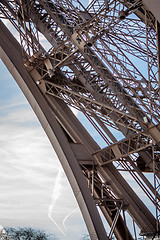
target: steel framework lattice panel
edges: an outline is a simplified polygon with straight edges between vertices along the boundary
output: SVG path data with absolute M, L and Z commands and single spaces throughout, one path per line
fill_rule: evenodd
M 84 7 L 81 1 L 69 0 L 34 0 L 0 0 L 0 56 L 3 61 L 21 88 L 39 119 L 58 156 L 71 185 L 87 226 L 91 239 L 112 239 L 113 234 L 118 240 L 137 239 L 138 230 L 142 236 L 153 237 L 159 234 L 159 217 L 160 207 L 159 203 L 160 169 L 159 157 L 160 149 L 160 110 L 159 106 L 160 84 L 159 63 L 160 43 L 160 28 L 155 9 L 148 9 L 148 2 L 139 0 L 93 0 Z M 77 108 L 93 126 L 98 137 L 94 140 L 72 112 L 69 107 Z M 125 176 L 130 176 L 136 185 L 143 192 L 155 211 L 149 209 L 137 195 L 131 182 L 125 180 Z M 98 211 L 99 207 L 110 226 L 107 234 Z M 50 45 L 49 51 L 40 39 L 42 34 Z M 133 222 L 133 230 L 128 228 L 128 219 L 128 213 Z M 13 28 L 19 35 L 19 42 L 14 38 L 12 32 Z M 103 140 L 105 147 L 101 149 L 99 143 Z M 9 29 L 5 26 L 6 22 L 11 24 Z M 148 176 L 148 172 L 153 179 L 153 184 Z

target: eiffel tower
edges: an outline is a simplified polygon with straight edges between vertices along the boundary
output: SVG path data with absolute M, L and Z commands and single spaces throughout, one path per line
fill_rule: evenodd
M 160 150 L 160 111 L 159 107 L 160 83 L 160 3 L 155 0 L 93 0 L 89 1 L 71 0 L 0 0 L 0 57 L 18 84 L 37 116 L 59 158 L 77 201 L 87 227 L 91 239 L 105 240 L 112 239 L 113 235 L 117 240 L 130 240 L 137 239 L 138 233 L 146 239 L 159 239 L 160 227 L 159 223 L 160 209 L 160 170 L 159 158 Z M 71 107 L 76 109 L 81 113 L 86 124 L 82 124 L 72 111 Z M 152 206 L 151 210 L 138 195 L 140 191 Z M 92 132 L 87 132 L 89 124 L 93 125 Z M 133 229 L 128 227 L 128 221 L 133 222 Z M 14 36 L 20 35 L 18 41 Z M 46 40 L 42 42 L 42 36 Z M 109 226 L 106 230 L 106 222 Z M 49 48 L 45 47 L 48 42 Z

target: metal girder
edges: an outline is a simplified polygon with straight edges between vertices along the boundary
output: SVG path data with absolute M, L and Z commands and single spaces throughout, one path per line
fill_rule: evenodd
M 103 111 L 102 112 L 103 115 L 106 112 L 105 117 L 105 119 L 106 119 L 109 115 L 111 120 L 114 120 L 114 123 L 116 123 L 120 129 L 120 127 L 124 126 L 134 131 L 134 129 L 138 130 L 134 123 L 134 128 L 133 125 L 133 121 L 136 125 L 138 124 L 134 121 L 127 120 L 126 116 L 125 114 L 123 118 L 117 118 L 117 114 L 115 115 L 112 111 L 110 115 L 107 111 Z M 68 97 L 67 97 L 66 93 L 68 92 L 64 90 L 65 91 L 65 95 L 63 95 L 63 91 L 60 91 L 61 96 L 59 94 L 55 94 L 58 97 L 62 97 L 60 98 L 67 100 L 68 103 L 71 104 L 77 108 L 82 109 L 84 106 L 84 100 L 81 107 L 78 107 L 79 100 L 78 102 L 71 98 L 70 99 L 71 95 L 70 93 Z M 116 124 L 115 126 L 112 121 L 108 121 L 104 120 L 104 118 L 102 118 L 104 122 L 113 127 L 116 128 Z M 155 129 L 155 133 L 153 133 L 154 138 L 156 134 L 156 140 L 159 141 L 157 138 L 158 134 L 157 133 L 156 127 Z M 49 93 L 54 94 L 54 92 L 53 90 L 52 92 L 52 88 L 49 88 Z M 92 112 L 94 108 L 94 105 L 93 108 L 87 109 L 90 112 Z M 145 163 L 149 166 L 151 166 L 151 164 L 148 164 L 148 162 Z M 101 96 L 96 96 L 99 98 L 97 99 L 102 98 Z M 86 83 L 85 79 L 81 81 Z M 122 132 L 124 133 L 124 130 L 121 127 Z M 147 159 L 148 158 L 144 157 L 145 161 L 144 159 L 145 162 Z M 60 63 L 64 64 L 64 58 L 63 61 Z M 51 57 L 52 59 L 56 59 L 52 56 Z M 78 74 L 78 78 L 80 78 L 79 73 Z M 144 153 L 142 154 L 141 152 L 141 156 L 145 154 Z M 57 48 L 56 47 L 56 51 L 55 54 L 57 52 Z M 91 90 L 91 94 L 92 92 L 94 90 Z M 85 106 L 86 108 L 87 104 L 87 102 Z M 51 53 L 52 54 L 53 54 L 52 50 Z M 80 88 L 79 86 L 79 90 L 80 92 Z M 61 52 L 62 51 L 58 52 L 61 53 Z M 61 56 L 63 56 L 62 53 Z M 150 161 L 150 160 L 147 161 L 151 162 Z M 75 68 L 74 71 L 75 73 Z M 152 171 L 152 166 L 151 169 Z M 86 85 L 85 87 L 87 87 Z M 55 92 L 57 93 L 57 91 Z M 72 92 L 73 94 L 73 90 Z M 96 94 L 97 95 L 97 91 Z M 72 97 L 73 95 L 72 93 Z M 128 122 L 128 126 L 127 124 Z M 66 55 L 67 57 L 67 54 Z M 53 65 L 54 67 L 54 64 Z M 58 90 L 58 87 L 57 88 Z M 104 103 L 104 100 L 103 101 Z
M 69 40 L 67 40 L 68 45 L 61 45 L 57 48 L 54 51 L 54 49 L 49 52 L 50 55 L 53 60 L 56 59 L 56 62 L 59 64 L 57 65 L 62 64 L 63 66 L 65 59 L 66 56 L 67 60 L 69 55 L 70 57 L 70 52 L 68 56 L 68 51 L 68 50 L 72 50 L 73 46 L 72 47 L 71 43 L 69 48 Z M 107 96 L 112 95 L 114 94 L 110 92 L 106 92 L 102 95 L 97 93 L 101 90 L 102 92 L 102 89 L 96 90 L 90 90 L 95 92 L 96 96 L 99 100 L 100 97 L 104 102 L 104 97 L 106 93 L 107 95 Z M 121 107 L 120 102 L 115 99 L 115 93 L 112 102 L 114 99 L 114 102 L 116 102 L 115 106 L 117 107 L 119 105 L 119 108 L 122 112 L 122 105 Z M 57 59 L 57 54 L 56 52 L 58 52 L 58 54 L 62 54 L 60 55 L 64 58 L 63 59 L 59 56 Z M 103 85 L 103 91 L 107 89 L 108 87 L 109 86 L 104 87 Z M 86 77 L 84 80 L 80 79 L 84 84 L 85 80 L 87 81 Z M 65 51 L 65 54 L 60 52 L 63 52 L 64 52 L 64 48 L 67 49 L 67 52 Z M 113 119 L 118 117 L 116 117 L 116 116 L 112 116 Z M 123 123 L 123 125 L 125 121 L 127 124 L 127 120 L 126 119 Z M 40 14 L 39 10 L 37 10 L 38 12 L 38 14 Z M 83 59 L 81 59 L 81 62 L 83 62 Z M 36 24 L 37 22 L 37 17 L 36 19 Z M 54 66 L 56 64 L 53 64 L 53 68 Z M 137 85 L 137 80 L 135 84 Z M 129 121 L 129 126 L 131 125 Z M 41 24 L 37 25 L 40 26 L 41 26 Z M 45 32 L 46 32 L 45 30 L 44 34 L 45 36 Z M 48 33 L 47 37 L 49 35 Z M 77 52 L 77 50 L 74 51 Z M 136 128 L 136 126 L 133 127 Z M 42 20 L 42 15 L 41 18 Z M 124 70 L 123 73 L 124 75 Z M 141 78 L 143 77 L 142 75 Z M 106 100 L 108 101 L 107 98 Z M 146 106 L 146 101 L 145 104 Z M 128 113 L 127 111 L 126 114 Z M 122 118 L 121 121 L 122 123 Z M 33 18 L 35 18 L 34 16 Z M 61 33 L 60 35 L 62 35 Z M 54 56 L 53 54 L 54 52 Z M 76 64 L 75 62 L 74 64 Z M 112 103 L 113 106 L 113 102 Z M 109 104 L 111 104 L 110 102 Z M 49 30 L 50 32 L 50 29 Z M 53 37 L 52 38 L 53 40 Z M 61 40 L 62 42 L 62 39 Z M 61 48 L 61 51 L 60 50 Z M 74 53 L 73 54 L 74 56 Z M 56 55 L 56 58 L 55 57 Z M 78 77 L 79 79 L 79 76 Z M 111 101 L 111 98 L 110 99 Z
M 44 98 L 62 129 L 69 149 L 69 154 L 63 144 L 57 149 L 64 148 L 64 155 L 59 157 L 65 158 L 71 154 L 80 167 L 87 181 L 95 200 L 100 207 L 105 217 L 111 226 L 110 238 L 114 230 L 117 239 L 133 239 L 125 225 L 125 221 L 121 212 L 126 209 L 133 216 L 137 224 L 145 235 L 152 234 L 159 229 L 158 213 L 159 209 L 159 175 L 158 166 L 159 150 L 158 145 L 160 141 L 159 113 L 159 81 L 156 70 L 159 57 L 159 49 L 156 49 L 158 40 L 154 16 L 142 5 L 141 1 L 92 1 L 86 9 L 79 1 L 31 1 L 0 1 L 2 14 L 8 19 L 19 32 L 21 37 L 21 49 L 28 73 L 43 93 Z M 107 143 L 115 142 L 116 140 L 107 125 L 122 132 L 127 138 L 104 149 L 100 150 L 98 146 L 70 112 L 66 104 L 71 105 L 82 111 Z M 129 172 L 156 207 L 157 211 L 156 221 L 144 205 L 121 176 L 119 167 Z M 155 173 L 154 187 L 147 179 L 138 164 L 138 157 Z M 128 54 L 139 58 L 142 63 L 148 64 L 149 79 L 132 60 Z M 49 51 L 45 52 L 39 41 L 38 31 L 40 31 L 53 46 Z M 96 223 L 91 221 L 92 226 L 88 226 L 92 239 L 96 239 L 92 233 L 93 227 L 97 235 Z M 87 215 L 92 211 L 87 204 Z M 131 16 L 134 11 L 140 19 Z M 136 153 L 137 162 L 131 156 Z M 88 215 L 84 217 L 89 225 Z M 56 135 L 57 139 L 61 142 L 61 137 Z M 111 141 L 106 138 L 107 134 Z M 86 197 L 83 196 L 80 202 Z
M 99 172 L 103 177 L 105 179 L 106 183 L 110 185 L 114 188 L 114 192 L 118 198 L 119 199 L 123 199 L 125 200 L 125 198 L 129 200 L 130 204 L 129 203 L 126 207 L 127 211 L 131 214 L 134 212 L 134 218 L 134 219 L 138 219 L 136 221 L 141 230 L 142 230 L 143 234 L 147 235 L 147 231 L 149 235 L 153 231 L 155 224 L 155 220 L 150 216 L 150 213 L 147 213 L 147 208 L 145 209 L 143 209 L 146 214 L 145 215 L 148 219 L 153 220 L 153 225 L 150 225 L 150 230 L 146 228 L 145 230 L 145 228 L 144 219 L 140 219 L 141 211 L 143 207 L 143 203 L 139 201 L 135 195 L 134 196 L 132 195 L 133 193 L 134 192 L 130 191 L 130 188 L 126 181 L 121 177 L 120 173 L 118 173 L 116 169 L 112 163 L 110 163 L 106 166 L 103 166 L 103 168 L 98 168 Z M 135 209 L 136 209 L 135 213 L 134 211 Z M 124 202 L 124 203 L 125 204 L 127 202 Z M 122 190 L 126 189 L 125 190 L 125 191 Z M 147 216 L 148 214 L 148 218 Z
M 16 51 L 18 50 L 17 46 L 9 34 L 8 38 L 14 43 L 14 47 L 5 40 L 5 36 L 6 32 L 3 28 L 1 23 L 1 29 L 5 33 L 1 36 L 4 42 L 7 42 L 9 49 L 1 43 L 1 57 L 4 62 L 22 89 L 24 93 L 28 99 L 35 112 L 39 118 L 51 142 L 57 150 L 58 155 L 70 181 L 75 195 L 78 200 L 79 204 L 84 210 L 84 217 L 90 233 L 91 239 L 107 239 L 107 235 L 106 237 L 100 223 L 95 223 L 95 227 L 100 229 L 96 229 L 96 233 L 94 232 L 92 224 L 90 219 L 87 219 L 87 210 L 84 204 L 81 196 L 82 190 L 79 190 L 79 186 L 77 186 L 74 179 L 73 174 L 69 168 L 68 164 L 65 160 L 67 156 L 71 159 L 72 165 L 76 165 L 76 161 L 74 161 L 75 156 L 73 150 L 66 141 L 66 137 L 62 130 L 60 132 L 61 126 L 59 129 L 58 122 L 54 120 L 54 116 L 51 112 L 51 110 L 48 104 L 42 96 L 33 80 L 32 81 L 27 73 L 23 67 L 21 59 L 21 54 L 17 56 Z M 85 186 L 88 182 L 83 182 L 83 178 L 79 171 L 81 170 L 78 166 L 72 166 L 77 173 L 76 173 L 79 179 L 82 183 L 85 193 L 83 198 L 86 198 L 86 194 L 87 186 Z M 90 211 L 94 217 L 93 219 L 97 222 L 99 218 L 94 212 L 92 204 L 91 195 L 88 195 L 91 197 L 88 198 Z M 54 137 L 53 130 L 53 125 L 56 130 L 56 138 Z M 39 103 L 38 106 L 35 101 L 34 96 Z M 59 145 L 57 142 L 57 141 L 64 142 Z M 94 141 L 90 138 L 90 144 Z M 66 155 L 62 154 L 62 148 Z M 83 128 L 80 126 L 80 130 L 82 128 L 82 132 L 84 132 Z M 72 119 L 75 118 L 72 113 Z M 50 121 L 52 122 L 52 126 L 50 126 Z M 80 138 L 80 134 L 78 134 L 78 138 Z M 77 140 L 75 136 L 73 140 Z M 25 84 L 29 85 L 28 88 Z M 77 125 L 77 119 L 76 121 L 76 127 Z M 54 105 L 53 102 L 52 100 L 52 105 Z M 94 143 L 91 147 L 93 148 Z M 14 60 L 14 65 L 12 64 Z M 84 138 L 84 133 L 82 138 Z M 72 130 L 73 132 L 73 125 Z
M 45 82 L 46 92 L 47 93 L 52 95 L 63 100 L 69 104 L 70 105 L 80 110 L 84 110 L 83 109 L 87 110 L 87 112 L 92 112 L 98 115 L 103 116 L 105 115 L 106 121 L 108 117 L 110 120 L 113 113 L 115 114 L 117 119 L 116 119 L 115 123 L 118 125 L 126 126 L 123 122 L 123 118 L 128 119 L 128 129 L 130 129 L 134 130 L 133 125 L 134 123 L 137 119 L 133 117 L 128 114 L 124 114 L 124 113 L 119 111 L 116 109 L 111 107 L 103 102 L 99 101 L 96 101 L 91 95 L 87 94 L 87 90 L 85 94 L 81 94 L 69 89 L 69 84 L 67 87 L 63 85 L 54 84 L 53 82 L 49 81 L 43 81 Z M 85 88 L 81 88 L 77 85 L 78 86 L 74 85 L 73 86 L 76 90 L 76 86 L 79 90 L 79 92 L 85 92 Z
M 140 115 L 141 109 L 138 108 L 138 106 L 136 107 L 135 103 L 131 100 L 130 96 L 122 88 L 121 84 L 116 81 L 115 77 L 111 74 L 107 68 L 99 59 L 96 53 L 87 46 L 86 43 L 81 35 L 81 33 L 73 29 L 72 25 L 70 25 L 62 14 L 62 12 L 60 12 L 59 7 L 58 7 L 51 2 L 45 3 L 47 2 L 40 1 L 43 7 L 51 16 L 54 20 L 54 21 L 58 23 L 61 28 L 68 36 L 78 49 L 88 62 L 94 68 L 96 72 L 100 74 L 102 78 L 110 87 L 114 92 L 114 94 L 116 93 L 124 104 L 130 109 L 131 113 L 135 116 L 135 112 L 133 112 L 132 107 L 137 108 L 137 110 L 139 110 L 139 116 L 136 113 L 136 117 L 139 117 Z M 123 96 L 123 101 L 122 98 L 122 94 Z M 143 118 L 143 115 L 142 117 L 139 118 Z
M 62 10 L 58 8 L 60 7 L 56 5 L 54 6 L 53 2 L 46 3 L 40 1 L 41 4 L 55 21 L 68 36 L 75 45 L 75 46 L 79 48 L 79 50 L 88 62 L 93 67 L 95 71 L 101 75 L 101 77 L 113 91 L 115 97 L 115 93 L 117 95 L 119 100 L 121 99 L 121 101 L 128 109 L 133 116 L 137 118 L 142 128 L 146 130 L 146 126 L 144 123 L 144 119 L 147 118 L 144 112 L 138 106 L 132 98 L 131 99 L 130 93 L 123 89 L 121 85 L 116 79 L 109 71 L 105 65 L 100 61 L 97 54 L 90 47 L 86 45 L 86 41 L 83 40 L 84 36 L 81 35 L 80 31 L 76 31 L 68 21 L 67 19 L 68 13 L 66 13 L 66 19 L 62 14 Z M 144 110 L 147 106 L 146 103 L 144 103 L 139 99 L 143 105 Z M 99 54 L 103 51 L 101 50 L 97 52 Z M 151 116 L 153 117 L 157 120 L 156 116 Z M 149 110 L 147 107 L 147 112 L 149 112 Z M 133 93 L 133 88 L 132 91 Z M 153 137 L 154 139 L 154 134 Z
M 160 8 L 159 3 L 155 0 L 152 1 L 152 5 L 151 2 L 148 0 L 142 0 L 145 5 L 147 8 L 147 10 L 148 8 L 160 23 L 160 19 L 159 14 Z
M 55 7 L 53 12 L 53 6 L 52 7 L 52 15 L 56 13 L 56 11 L 58 11 L 60 10 L 56 10 L 56 9 Z M 144 108 L 146 106 L 147 102 L 148 101 L 146 101 L 143 106 Z M 138 83 L 139 82 L 135 81 L 135 88 L 136 86 Z M 64 35 L 64 33 L 62 34 L 63 33 L 59 34 L 60 36 Z M 40 9 L 39 11 L 37 9 L 38 14 L 40 14 L 40 11 L 39 13 Z M 126 22 L 126 25 L 123 27 L 126 28 L 127 24 Z M 122 20 L 121 23 L 120 21 L 121 25 L 123 25 Z M 130 76 L 128 80 L 129 82 L 130 80 Z M 51 3 L 50 3 L 50 5 L 54 5 Z M 144 41 L 142 43 L 144 46 Z M 156 113 L 158 111 L 155 111 L 155 115 Z M 124 72 L 123 70 L 123 74 L 124 76 Z M 142 85 L 138 85 L 139 87 Z M 142 90 L 143 90 L 142 86 L 141 89 Z M 115 30 L 117 31 L 116 27 Z M 101 51 L 99 52 L 102 52 L 102 48 Z M 138 76 L 141 77 L 142 79 L 142 76 Z M 61 16 L 61 15 L 62 14 L 58 15 Z M 133 78 L 132 82 L 134 80 Z M 133 18 L 132 21 L 133 23 Z M 119 30 L 119 25 L 118 28 Z M 125 63 L 126 65 L 126 60 Z M 133 87 L 132 90 L 133 92 Z M 134 93 L 135 95 L 135 90 Z M 49 14 L 48 12 L 47 14 Z M 67 5 L 67 4 L 66 3 L 66 5 Z M 117 5 L 118 5 L 118 4 L 117 3 Z M 56 6 L 57 8 L 57 5 Z M 73 7 L 73 6 L 72 5 L 72 7 Z M 61 10 L 62 12 L 62 9 Z M 42 11 L 42 10 L 41 9 L 41 11 Z M 50 12 L 51 12 L 51 11 L 50 10 Z M 55 11 L 55 12 L 54 13 L 54 11 Z M 44 14 L 44 13 L 43 12 L 43 14 Z M 41 15 L 41 17 L 42 17 L 42 16 Z M 59 16 L 59 18 L 60 18 L 60 17 Z M 64 17 L 63 16 L 63 18 L 64 18 Z M 45 20 L 46 22 L 46 19 Z M 138 23 L 138 20 L 137 21 Z M 87 22 L 87 24 L 88 24 L 88 23 Z M 64 25 L 64 24 L 63 23 L 63 25 Z M 140 26 L 140 25 L 139 24 L 139 26 Z M 142 26 L 141 27 L 142 29 Z M 134 26 L 134 28 L 135 28 L 135 27 Z M 143 28 L 144 28 L 144 27 L 143 26 Z M 51 29 L 51 28 L 50 27 L 50 29 Z M 121 29 L 122 29 L 122 28 L 121 27 Z M 86 35 L 86 32 L 85 33 Z M 53 39 L 53 38 L 52 37 L 52 39 Z M 61 39 L 62 41 L 62 38 Z M 102 37 L 102 39 L 103 39 L 103 38 Z M 133 38 L 132 37 L 132 39 L 133 39 Z M 128 40 L 128 42 L 129 42 L 129 41 Z M 139 45 L 138 46 L 139 48 Z M 106 52 L 106 49 L 105 50 Z M 113 50 L 112 51 L 113 53 Z M 63 59 L 63 61 L 64 61 L 64 60 Z M 112 65 L 113 65 L 113 64 L 112 63 Z M 131 73 L 131 70 L 130 71 Z M 136 77 L 137 77 L 137 76 L 136 75 Z M 144 79 L 144 78 L 143 77 L 143 79 Z M 126 89 L 126 86 L 125 87 Z
M 29 76 L 27 75 L 27 73 L 24 68 L 22 68 L 22 63 L 20 64 L 21 61 L 20 60 L 21 59 L 21 55 L 18 52 L 16 56 L 16 52 L 17 51 L 15 47 L 17 44 L 16 43 L 14 47 L 10 45 L 8 41 L 6 41 L 8 46 L 5 47 L 4 43 L 6 37 L 9 37 L 9 39 L 13 39 L 11 38 L 10 34 L 6 36 L 4 35 L 7 34 L 7 30 L 4 31 L 4 26 L 1 24 L 1 28 L 4 31 L 4 34 L 3 35 L 1 34 L 1 57 L 2 59 L 8 67 L 12 74 L 16 78 L 17 82 L 20 77 L 21 81 L 23 76 L 23 80 L 25 80 L 27 76 L 27 82 L 25 83 L 30 85 L 31 84 L 32 86 L 30 86 L 33 94 L 36 94 L 37 91 L 39 91 L 34 81 L 29 80 Z M 63 138 L 63 143 L 61 142 L 62 140 L 59 140 L 61 145 L 61 149 L 64 144 L 64 148 L 63 151 L 65 151 L 65 159 L 67 156 L 72 159 L 72 162 L 75 162 L 73 159 L 75 155 L 73 153 L 72 154 L 69 145 L 67 144 L 66 140 L 64 140 L 64 134 L 62 130 L 61 131 L 59 131 L 59 128 L 55 121 L 53 125 L 53 120 L 51 116 L 53 116 L 53 114 L 52 113 L 48 121 L 44 120 L 44 115 L 43 115 L 43 121 L 41 120 L 42 121 L 42 124 L 49 137 L 50 138 L 51 142 L 53 141 L 51 132 L 54 130 L 51 131 L 51 127 L 49 127 L 47 122 L 49 121 L 50 118 L 51 118 L 51 121 L 52 121 L 52 128 L 56 126 L 56 131 L 58 131 L 56 137 L 58 140 L 59 138 L 62 139 Z M 43 102 L 43 105 L 45 103 L 45 106 L 40 106 L 43 107 L 43 111 L 45 111 L 45 114 L 47 114 L 46 111 L 48 111 L 49 110 L 41 95 L 41 96 L 38 94 L 39 100 L 37 99 L 37 101 L 42 101 Z M 74 170 L 68 170 L 68 166 L 67 168 L 66 171 L 69 171 L 71 176 L 72 175 L 70 171 L 78 171 L 77 173 L 80 179 L 83 179 L 80 173 L 79 172 L 78 164 L 77 167 L 75 166 L 73 167 L 74 168 Z M 90 233 L 92 239 L 104 239 L 104 236 L 102 238 L 99 236 L 102 235 L 102 228 L 96 223 L 97 228 L 99 226 L 101 229 L 98 238 L 92 235 L 93 233 Z M 59 150 L 57 150 L 60 159 L 62 159 L 61 152 L 62 150 L 59 149 L 60 148 L 60 146 L 58 147 Z M 29 94 L 29 99 L 28 100 L 31 101 L 31 96 L 30 95 L 31 94 L 29 90 L 27 90 L 27 93 L 24 93 L 28 95 Z M 11 56 L 14 59 L 14 65 L 11 65 Z M 19 69 L 20 73 L 17 73 L 17 71 L 16 68 L 18 68 Z M 94 211 L 93 209 L 91 209 L 91 214 L 93 214 Z M 38 106 L 35 107 L 35 106 L 33 107 L 35 111 Z M 73 189 L 75 189 L 76 188 L 77 190 L 78 186 L 77 187 L 74 186 Z M 90 200 L 90 206 L 89 207 L 91 207 L 91 199 L 89 199 Z M 9 55 L 10 56 L 10 59 L 6 56 Z M 21 78 L 20 76 L 18 76 L 21 73 L 22 76 Z M 87 224 L 89 224 L 89 223 L 87 218 Z M 64 162 L 62 163 L 63 166 L 65 164 Z M 78 196 L 80 194 L 78 190 Z M 77 198 L 77 191 L 75 195 L 76 195 Z M 55 147 L 55 142 L 54 142 L 54 147 Z M 72 178 L 71 185 L 73 180 Z M 3 37 L 3 41 L 2 41 L 2 37 Z M 4 49 L 5 49 L 5 53 L 4 53 Z M 13 60 L 12 60 L 12 64 L 13 64 Z M 83 190 L 81 189 L 81 193 Z M 13 43 L 15 42 L 12 40 Z M 40 114 L 37 112 L 38 115 Z M 130 189 L 131 192 L 133 191 Z M 54 141 L 55 141 L 55 138 L 54 138 Z M 74 184 L 75 184 L 75 181 L 74 181 Z M 86 185 L 83 185 L 83 187 Z M 82 198 L 81 201 L 83 201 Z M 14 68 L 13 66 L 15 66 Z M 24 85 L 24 83 L 22 85 Z M 20 82 L 19 84 L 21 84 Z M 83 184 L 85 183 L 83 182 Z M 85 191 L 87 190 L 85 189 Z M 75 192 L 75 190 L 73 190 Z M 79 203 L 81 205 L 81 203 Z M 89 229 L 89 231 L 91 230 Z M 2 48 L 3 48 L 3 51 Z M 35 93 L 34 93 L 35 90 Z M 32 103 L 33 106 L 33 103 Z M 63 158 L 64 158 L 64 155 Z M 145 227 L 144 230 L 145 230 Z M 8 49 L 9 48 L 9 50 Z M 11 50 L 12 49 L 12 51 Z M 12 55 L 13 54 L 13 56 Z M 68 176 L 70 178 L 70 177 Z M 135 208 L 136 209 L 136 207 Z M 86 209 L 85 210 L 86 211 Z M 144 218 L 144 216 L 143 217 Z M 96 218 L 97 219 L 97 217 Z M 92 230 L 93 231 L 93 229 Z
M 102 165 L 104 165 L 116 160 L 125 158 L 134 153 L 138 153 L 139 151 L 146 150 L 147 148 L 152 146 L 153 144 L 151 137 L 142 133 L 140 133 L 135 135 L 134 135 L 129 138 L 126 138 L 122 140 L 96 152 L 95 155 L 99 155 L 99 153 L 102 157 Z
M 74 151 L 78 161 L 82 166 L 82 170 L 86 172 L 90 175 L 90 172 L 92 172 L 94 168 L 94 171 L 98 173 L 101 172 L 99 168 L 99 163 L 97 166 L 97 162 L 90 157 L 87 157 L 87 162 L 85 156 L 84 158 L 85 152 L 82 145 L 80 148 L 80 143 L 78 144 L 71 144 L 71 146 Z M 68 120 L 72 122 L 72 130 L 75 129 L 73 124 L 71 115 L 67 117 L 68 113 L 66 108 L 64 109 L 65 104 L 62 102 L 58 100 L 53 100 L 55 99 L 50 96 L 46 97 L 48 98 L 50 104 L 54 105 L 54 108 L 55 114 L 64 128 L 71 137 L 72 135 L 70 131 L 71 131 L 71 129 L 67 128 L 66 129 L 66 124 L 68 124 Z M 135 204 L 134 209 L 135 210 L 131 209 L 130 203 L 130 199 L 126 194 L 129 192 L 134 195 L 135 194 L 128 185 L 127 192 L 126 191 L 126 185 L 121 192 L 121 200 L 122 202 L 123 200 L 125 209 L 129 211 L 134 216 L 136 220 L 135 220 L 138 224 L 137 218 L 135 213 L 138 212 L 137 205 L 142 207 L 142 213 L 143 211 L 147 214 L 146 209 L 144 210 L 142 206 L 141 204 L 142 204 L 140 200 L 139 201 L 135 195 L 132 199 L 137 199 L 136 200 L 137 207 Z M 96 196 L 95 199 L 99 205 L 104 207 L 102 208 L 106 208 L 105 213 L 105 215 L 109 208 L 110 210 L 110 201 L 109 203 L 108 201 L 109 205 L 105 204 L 106 205 L 102 204 L 106 201 L 105 198 L 105 193 L 104 196 L 104 200 L 100 194 L 98 194 L 98 200 Z M 125 234 L 121 232 L 123 224 L 121 222 L 122 226 L 120 227 L 119 225 L 119 229 L 116 225 L 117 236 L 119 236 L 118 239 L 125 239 L 126 235 L 126 232 Z M 108 182 L 108 177 L 104 177 L 106 183 L 110 185 L 110 189 L 112 189 L 113 193 L 116 194 L 115 187 L 109 180 Z M 145 226 L 140 225 L 145 221 L 143 216 L 142 216 L 143 221 L 139 224 L 144 234 L 145 233 L 150 231 L 151 230 L 146 230 Z M 90 188 L 92 193 L 92 188 L 94 192 L 94 187 L 97 183 L 97 179 L 94 179 L 94 184 L 92 180 L 93 187 L 91 184 Z M 87 138 L 85 142 L 83 138 L 84 143 L 87 148 L 91 141 L 89 140 L 87 135 Z M 101 179 L 99 184 L 100 184 L 98 188 L 100 189 L 103 184 L 102 180 Z M 119 174 L 119 182 L 123 182 Z M 154 219 L 150 216 L 150 212 L 149 215 L 148 219 Z M 112 218 L 113 221 L 112 215 L 110 217 L 110 222 L 109 220 L 110 223 Z M 113 168 L 116 172 L 116 170 L 113 165 Z M 126 199 L 122 196 L 127 196 Z M 91 152 L 91 145 L 89 148 Z M 108 214 L 107 216 L 107 220 L 109 218 Z M 104 188 L 104 190 L 106 186 L 104 184 Z M 113 201 L 116 201 L 115 197 Z M 80 134 L 77 135 L 80 137 Z M 141 216 L 138 213 L 139 217 Z M 127 228 L 126 231 L 128 231 Z M 82 137 L 81 140 L 82 142 Z M 92 151 L 93 153 L 93 148 Z M 112 207 L 114 206 L 113 204 Z
M 0 21 L 0 32 L 1 30 L 0 39 L 0 54 L 1 58 L 4 62 L 10 72 L 15 79 L 28 100 L 40 121 L 58 156 L 60 160 L 68 178 L 71 185 L 76 198 L 78 202 L 87 225 L 90 233 L 91 239 L 108 239 L 104 229 L 97 210 L 93 199 L 87 186 L 87 183 L 82 173 L 75 156 L 71 148 L 66 136 L 57 120 L 56 120 L 52 111 L 46 100 L 35 83 L 24 68 L 21 54 L 21 50 L 16 41 Z

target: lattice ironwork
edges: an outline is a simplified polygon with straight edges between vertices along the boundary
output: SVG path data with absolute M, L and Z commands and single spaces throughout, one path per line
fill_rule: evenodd
M 155 231 L 159 232 L 159 221 L 160 201 L 159 190 L 160 183 L 159 164 L 160 124 L 159 93 L 159 51 L 160 46 L 159 35 L 159 24 L 152 13 L 146 7 L 142 1 L 94 0 L 90 2 L 88 6 L 83 6 L 81 1 L 60 0 L 62 1 L 40 0 L 33 1 L 27 0 L 7 1 L 1 0 L 0 5 L 0 18 L 10 21 L 14 28 L 19 34 L 25 68 L 46 99 L 53 105 L 52 98 L 56 101 L 62 101 L 69 106 L 74 107 L 83 113 L 93 126 L 105 143 L 107 147 L 91 153 L 94 161 L 78 160 L 89 187 L 94 198 L 111 227 L 108 238 L 112 239 L 113 231 L 118 239 L 123 239 L 120 227 L 127 230 L 124 212 L 127 210 L 133 218 L 133 222 L 139 226 L 143 234 L 147 236 L 156 234 L 151 226 L 149 233 L 146 229 L 149 225 L 148 218 L 142 221 L 143 215 L 142 211 L 138 209 L 138 213 L 133 209 L 134 201 L 131 196 L 135 196 L 131 189 L 128 196 L 124 189 L 119 190 L 116 186 L 117 179 L 124 181 L 123 172 L 128 173 L 156 208 L 156 227 Z M 50 45 L 49 51 L 41 40 L 42 34 Z M 114 135 L 115 130 L 124 137 L 119 142 Z M 146 171 L 153 175 L 154 183 L 152 184 L 147 176 Z M 133 239 L 127 229 L 128 239 Z M 64 127 L 71 138 L 70 130 Z M 124 200 L 119 197 L 125 195 Z M 114 178 L 112 184 L 110 178 Z M 135 237 L 136 232 L 134 227 Z

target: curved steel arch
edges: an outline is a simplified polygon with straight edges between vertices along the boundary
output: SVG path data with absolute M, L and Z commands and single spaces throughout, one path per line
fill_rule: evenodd
M 33 109 L 46 133 L 59 158 L 71 185 L 76 198 L 88 228 L 90 235 L 92 239 L 108 239 L 102 223 L 100 218 L 94 201 L 87 186 L 87 183 L 77 162 L 76 157 L 69 143 L 65 134 L 57 120 L 52 109 L 48 103 L 46 98 L 42 94 L 36 84 L 31 78 L 25 69 L 23 63 L 20 47 L 17 42 L 9 32 L 2 22 L 0 22 L 0 56 L 2 60 L 18 84 Z
M 79 162 L 83 162 L 90 168 L 94 167 L 99 174 L 111 185 L 118 199 L 117 200 L 123 199 L 123 208 L 128 210 L 144 233 L 152 233 L 156 232 L 156 226 L 155 219 L 146 207 L 137 196 L 114 167 L 112 163 L 103 166 L 101 159 L 94 154 L 96 152 L 100 149 L 98 145 L 94 141 L 72 113 L 64 102 L 46 94 L 43 90 L 43 83 L 38 87 L 36 83 L 36 72 L 28 73 L 26 69 L 22 63 L 21 48 L 17 42 L 2 23 L 0 23 L 0 55 L 4 63 L 21 88 L 39 119 L 51 142 L 60 160 L 71 185 L 83 215 L 91 237 L 91 239 L 108 239 L 107 235 L 105 231 L 97 210 L 95 199 L 100 199 L 101 195 L 100 189 L 97 185 L 93 190 L 94 200 L 91 195 L 91 192 L 87 185 L 87 182 L 80 166 Z M 129 239 L 133 239 L 126 227 L 125 222 L 120 215 L 117 215 L 115 234 L 118 239 L 122 240 Z M 116 205 L 113 204 L 110 210 L 114 213 L 110 215 L 105 205 L 100 206 L 103 213 L 111 226 L 114 221 L 116 214 L 113 210 Z

